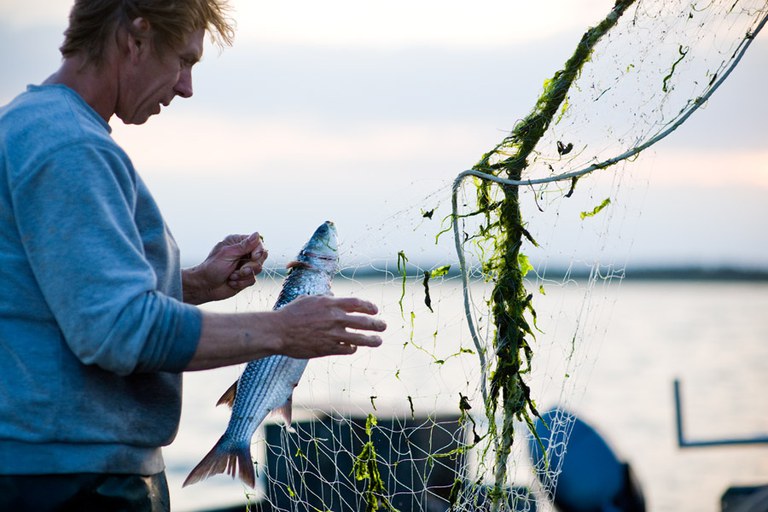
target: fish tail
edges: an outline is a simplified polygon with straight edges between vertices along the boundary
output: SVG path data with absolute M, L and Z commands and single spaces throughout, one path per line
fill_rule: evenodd
M 226 473 L 233 477 L 238 476 L 246 484 L 253 488 L 255 487 L 255 473 L 249 445 L 234 445 L 224 435 L 211 450 L 191 472 L 183 483 L 182 487 L 196 483 L 213 475 Z

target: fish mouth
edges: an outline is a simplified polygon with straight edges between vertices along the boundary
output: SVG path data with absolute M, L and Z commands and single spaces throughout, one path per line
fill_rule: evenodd
M 336 232 L 336 228 L 335 224 L 331 221 L 326 221 L 321 225 L 319 226 L 313 235 L 312 238 L 323 236 L 334 236 L 335 238 Z
M 316 230 L 301 252 L 302 255 L 317 257 L 323 259 L 332 260 L 336 259 L 338 250 L 337 245 L 337 233 L 335 225 L 332 221 L 324 221 Z

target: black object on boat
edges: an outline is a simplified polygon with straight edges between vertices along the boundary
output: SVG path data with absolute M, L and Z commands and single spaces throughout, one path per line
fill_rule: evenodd
M 549 458 L 548 463 L 550 468 L 558 468 L 553 477 L 540 476 L 541 483 L 553 492 L 552 499 L 559 512 L 645 512 L 645 500 L 639 483 L 629 463 L 620 461 L 604 439 L 587 423 L 563 409 L 556 408 L 542 414 L 534 425 Z M 541 469 L 545 463 L 542 447 L 532 435 L 529 446 L 533 464 Z M 554 473 L 548 471 L 537 475 L 549 475 Z

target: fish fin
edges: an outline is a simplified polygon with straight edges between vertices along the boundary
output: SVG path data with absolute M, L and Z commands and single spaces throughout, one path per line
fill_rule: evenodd
M 183 483 L 182 487 L 194 484 L 216 474 L 226 473 L 233 477 L 238 476 L 248 486 L 255 489 L 255 472 L 249 445 L 242 446 L 232 451 L 228 450 L 224 447 L 224 435 L 212 449 L 190 473 Z
M 216 404 L 216 407 L 220 405 L 225 404 L 231 409 L 233 407 L 236 395 L 239 380 L 236 380 L 224 393 L 221 397 Z
M 287 269 L 298 268 L 311 268 L 311 266 L 307 263 L 299 261 L 294 260 L 294 261 L 289 262 L 286 266 Z
M 280 416 L 284 420 L 285 426 L 287 430 L 292 431 L 291 425 L 292 423 L 292 394 L 287 401 L 281 406 L 273 410 L 271 414 Z

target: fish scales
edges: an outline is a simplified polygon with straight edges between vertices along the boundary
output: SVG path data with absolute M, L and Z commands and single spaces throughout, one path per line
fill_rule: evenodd
M 226 430 L 214 447 L 190 473 L 183 485 L 187 486 L 219 473 L 226 473 L 233 477 L 237 476 L 250 487 L 255 487 L 255 473 L 250 451 L 251 440 L 258 427 L 269 413 L 280 409 L 289 425 L 292 394 L 304 371 L 308 361 L 281 355 L 274 355 L 249 362 L 235 385 L 226 392 L 219 403 L 227 403 L 232 406 L 232 413 Z M 293 262 L 289 264 L 290 272 L 285 281 L 273 309 L 279 309 L 302 295 L 323 295 L 331 293 L 331 281 L 338 268 L 337 239 L 336 229 L 332 222 L 327 221 L 318 228 Z

